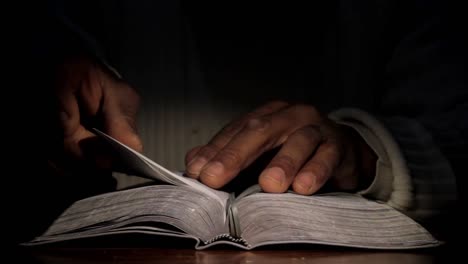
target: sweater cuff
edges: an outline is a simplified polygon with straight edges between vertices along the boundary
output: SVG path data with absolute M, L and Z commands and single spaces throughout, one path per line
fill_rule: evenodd
M 415 120 L 401 117 L 382 118 L 379 120 L 362 110 L 351 108 L 343 108 L 330 113 L 329 117 L 336 122 L 351 127 L 357 131 L 365 141 L 375 152 L 378 158 L 376 165 L 376 173 L 373 183 L 367 188 L 359 193 L 364 196 L 385 202 L 391 206 L 416 219 L 423 220 L 439 213 L 456 199 L 455 177 L 450 164 L 435 145 L 429 132 Z

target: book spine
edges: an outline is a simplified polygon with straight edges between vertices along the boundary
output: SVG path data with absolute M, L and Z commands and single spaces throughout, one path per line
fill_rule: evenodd
M 229 241 L 235 243 L 240 244 L 246 247 L 251 247 L 251 245 L 250 245 L 242 238 L 233 237 L 232 235 L 228 234 L 222 234 L 213 238 L 208 241 L 204 241 L 205 245 L 208 245 L 215 242 L 223 240 L 224 241 Z
M 237 217 L 237 209 L 235 203 L 236 198 L 234 193 L 231 193 L 227 201 L 226 206 L 226 217 L 228 224 L 229 229 L 229 233 L 221 234 L 207 241 L 204 241 L 205 245 L 208 245 L 220 241 L 229 241 L 243 246 L 248 248 L 251 247 L 241 236 L 241 232 L 239 224 L 239 221 Z
M 241 238 L 241 229 L 239 224 L 238 213 L 237 207 L 236 207 L 234 202 L 235 200 L 235 194 L 233 193 L 232 192 L 227 202 L 226 211 L 227 209 L 227 219 L 230 233 L 233 238 Z

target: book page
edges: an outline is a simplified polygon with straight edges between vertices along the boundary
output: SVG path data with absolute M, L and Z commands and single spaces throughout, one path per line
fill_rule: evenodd
M 229 196 L 229 194 L 211 188 L 193 179 L 185 177 L 182 175 L 171 171 L 158 164 L 140 153 L 132 149 L 106 134 L 96 129 L 93 129 L 94 132 L 108 142 L 113 148 L 116 154 L 128 169 L 139 176 L 157 180 L 176 185 L 184 185 L 189 186 L 216 199 L 221 203 L 224 204 Z
M 238 214 L 237 218 L 243 237 L 251 247 L 270 244 L 287 243 L 311 243 L 369 248 L 414 248 L 438 245 L 438 241 L 433 238 L 425 229 L 413 220 L 385 204 L 365 199 L 359 195 L 345 193 L 323 194 L 308 196 L 299 195 L 291 193 L 278 194 L 256 193 L 243 198 L 235 203 Z
M 219 202 L 199 192 L 188 186 L 158 185 L 144 187 L 109 193 L 84 199 L 76 202 L 61 214 L 42 236 L 33 240 L 31 244 L 49 241 L 71 239 L 108 233 L 119 233 L 119 230 L 127 232 L 144 230 L 148 232 L 175 234 L 187 234 L 207 242 L 217 235 L 229 233 L 228 223 L 224 221 L 226 210 Z

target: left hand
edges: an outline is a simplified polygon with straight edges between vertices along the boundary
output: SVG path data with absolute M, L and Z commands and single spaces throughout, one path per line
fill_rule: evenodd
M 136 129 L 136 117 L 139 104 L 139 96 L 133 88 L 123 81 L 117 78 L 93 59 L 85 56 L 78 56 L 67 59 L 59 65 L 56 77 L 56 85 L 53 90 L 53 94 L 58 106 L 54 113 L 61 131 L 55 131 L 62 137 L 53 139 L 60 139 L 62 150 L 58 153 L 64 153 L 60 156 L 82 163 L 79 161 L 89 161 L 98 168 L 109 169 L 112 164 L 112 156 L 101 146 L 101 142 L 90 128 L 95 126 L 137 151 L 142 152 L 142 144 Z
M 279 193 L 284 192 L 291 186 L 294 191 L 300 194 L 306 195 L 315 194 L 328 180 L 336 190 L 351 191 L 370 183 L 374 177 L 376 156 L 372 150 L 353 129 L 339 125 L 317 111 L 313 106 L 305 105 L 290 105 L 284 102 L 270 102 L 232 122 L 225 127 L 205 145 L 197 147 L 189 151 L 186 156 L 187 174 L 213 188 L 220 188 L 237 176 L 240 171 L 248 166 L 261 155 L 267 151 L 280 146 L 280 150 L 263 171 L 259 177 L 259 184 L 265 192 Z

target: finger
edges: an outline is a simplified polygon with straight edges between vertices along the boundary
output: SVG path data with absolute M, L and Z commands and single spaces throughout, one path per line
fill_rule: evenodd
M 270 114 L 286 107 L 289 105 L 287 102 L 278 100 L 276 101 L 271 101 L 266 103 L 250 112 L 250 113 L 252 117 L 256 117 L 265 115 Z
M 64 137 L 71 137 L 76 133 L 80 126 L 80 114 L 77 100 L 74 93 L 70 90 L 66 90 L 58 94 L 59 106 L 59 121 L 63 130 Z
M 81 63 L 77 62 L 78 63 L 73 63 L 60 68 L 58 73 L 57 82 L 55 88 L 55 94 L 58 100 L 58 110 L 59 122 L 62 128 L 63 136 L 63 145 L 65 153 L 69 154 L 76 159 L 81 160 L 85 159 L 85 155 L 80 142 L 94 136 L 93 134 L 86 130 L 84 126 L 81 123 L 82 118 L 80 111 L 80 104 L 81 102 L 77 96 L 77 92 L 83 88 L 83 84 L 82 80 L 87 79 L 85 76 L 88 72 L 84 72 L 83 69 L 87 69 L 87 67 L 80 67 Z
M 318 148 L 312 159 L 307 162 L 299 172 L 295 178 L 293 184 L 293 190 L 299 194 L 308 195 L 312 194 L 319 190 L 332 175 L 339 164 L 342 154 L 336 142 L 332 140 L 328 140 L 321 144 Z
M 73 157 L 78 160 L 85 160 L 92 161 L 100 168 L 110 168 L 110 159 L 101 154 L 103 149 L 97 141 L 96 143 L 96 136 L 91 132 L 81 123 L 82 119 L 77 98 L 71 89 L 64 89 L 58 96 L 60 104 L 60 121 L 62 125 L 64 134 L 63 143 L 65 153 L 69 153 Z
M 242 130 L 245 125 L 249 120 L 271 114 L 280 110 L 284 108 L 288 105 L 286 102 L 280 101 L 273 101 L 265 104 L 255 109 L 249 113 L 231 123 L 226 126 L 216 135 L 213 138 L 210 142 L 220 148 L 224 147 L 237 133 Z
M 199 179 L 205 184 L 214 188 L 221 187 L 231 180 L 238 174 L 240 170 L 248 166 L 263 153 L 284 143 L 290 134 L 301 127 L 321 121 L 320 115 L 316 109 L 310 106 L 304 105 L 296 105 L 292 106 L 287 106 L 269 115 L 248 120 L 244 128 L 223 148 L 216 150 L 216 146 L 211 145 L 211 151 L 217 154 L 206 165 L 201 168 Z
M 113 80 L 111 77 L 106 74 L 101 72 L 100 76 L 102 85 L 104 86 L 103 92 L 104 100 L 102 109 L 104 121 L 104 129 L 108 134 L 134 150 L 141 152 L 143 148 L 140 138 L 136 131 L 136 117 L 139 101 L 138 95 L 132 89 L 122 82 Z
M 241 131 L 223 148 L 216 152 L 214 156 L 207 165 L 203 167 L 200 173 L 200 180 L 207 185 L 214 188 L 218 188 L 221 187 L 231 180 L 245 165 L 247 159 L 252 157 L 255 158 L 269 148 L 269 142 L 272 137 L 273 128 L 269 119 L 265 118 L 251 119 Z M 209 149 L 210 145 L 207 146 Z
M 227 125 L 209 141 L 207 145 L 199 149 L 195 155 L 191 155 L 190 159 L 186 158 L 187 175 L 193 178 L 199 178 L 200 173 L 202 168 L 224 147 L 244 128 L 246 123 L 251 119 L 270 114 L 285 108 L 288 104 L 282 101 L 272 101 L 260 107 L 230 123 Z
M 80 98 L 81 98 L 80 102 L 82 107 L 84 107 L 85 113 L 91 117 L 96 116 L 100 108 L 102 96 L 102 89 L 103 85 L 100 80 L 99 75 L 99 70 L 93 63 L 89 68 L 87 74 L 88 78 L 84 79 L 86 80 L 82 82 L 82 87 L 78 90 L 80 93 Z
M 83 147 L 83 142 L 87 143 L 89 139 L 95 138 L 95 135 L 90 132 L 80 125 L 73 134 L 72 134 L 68 136 L 64 137 L 64 148 L 65 152 L 70 154 L 75 158 L 78 160 L 85 160 L 89 153 L 94 153 L 92 152 L 86 151 Z
M 286 191 L 293 181 L 294 177 L 305 162 L 315 150 L 322 139 L 322 135 L 317 127 L 311 125 L 299 129 L 290 136 L 273 159 L 259 177 L 259 184 L 265 192 L 277 193 L 281 193 Z
M 186 153 L 185 158 L 185 164 L 189 164 L 190 162 L 195 156 L 203 146 L 197 146 L 193 148 Z
M 236 176 L 240 170 L 245 168 L 266 151 L 272 149 L 277 146 L 278 138 L 285 138 L 284 132 L 288 130 L 290 126 L 294 126 L 286 116 L 276 113 L 272 115 L 259 118 L 254 118 L 249 120 L 244 128 L 223 148 L 218 151 L 215 157 L 213 157 L 207 165 L 203 167 L 200 173 L 200 180 L 207 185 L 216 188 L 222 187 Z
M 63 145 L 65 153 L 67 153 L 78 160 L 84 160 L 86 156 L 82 148 L 81 142 L 87 138 L 94 137 L 92 133 L 86 130 L 86 128 L 81 125 L 80 120 L 80 113 L 78 103 L 74 93 L 70 90 L 65 90 L 60 94 L 58 95 L 59 105 L 59 121 L 63 130 Z

